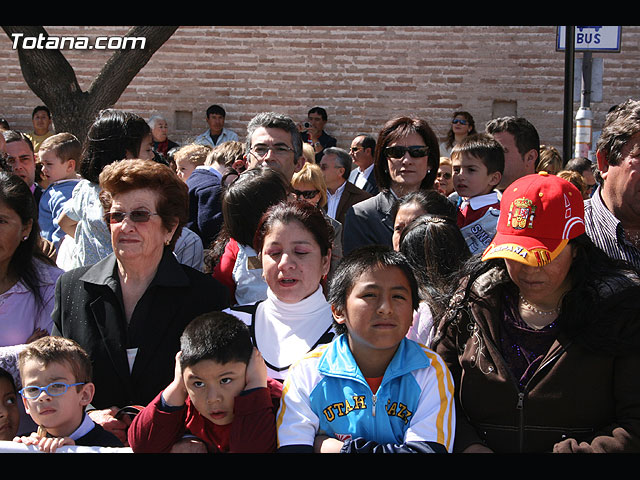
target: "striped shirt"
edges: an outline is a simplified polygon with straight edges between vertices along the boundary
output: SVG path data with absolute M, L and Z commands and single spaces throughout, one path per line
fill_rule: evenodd
M 621 223 L 605 205 L 600 195 L 601 187 L 598 188 L 591 198 L 585 201 L 585 226 L 586 232 L 593 242 L 607 254 L 611 258 L 624 260 L 630 263 L 635 269 L 640 270 L 640 250 L 637 248 L 626 239 L 624 229 Z

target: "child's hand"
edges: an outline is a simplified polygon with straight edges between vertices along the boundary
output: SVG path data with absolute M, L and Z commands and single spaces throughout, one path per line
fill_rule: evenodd
M 180 361 L 181 352 L 178 352 L 175 357 L 174 379 L 164 391 L 162 395 L 164 399 L 169 405 L 178 407 L 184 405 L 188 395 L 186 387 L 184 383 Z
M 267 388 L 267 370 L 266 365 L 259 351 L 254 346 L 253 352 L 246 370 L 246 381 L 245 390 L 248 390 L 256 388 Z
M 60 447 L 64 446 L 75 445 L 74 440 L 69 437 L 40 437 L 35 431 L 28 437 L 23 436 L 14 438 L 14 442 L 37 446 L 40 451 L 47 453 L 54 453 Z
M 314 442 L 314 453 L 340 453 L 341 449 L 345 443 L 335 438 L 324 435 L 316 435 Z

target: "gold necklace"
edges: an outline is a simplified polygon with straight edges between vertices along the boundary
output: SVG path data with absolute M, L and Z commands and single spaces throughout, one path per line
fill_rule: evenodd
M 523 294 L 519 294 L 520 299 L 523 305 L 528 309 L 539 315 L 548 316 L 553 315 L 557 315 L 559 311 L 559 307 L 557 307 L 551 310 L 541 310 L 537 308 L 525 299 L 522 295 Z

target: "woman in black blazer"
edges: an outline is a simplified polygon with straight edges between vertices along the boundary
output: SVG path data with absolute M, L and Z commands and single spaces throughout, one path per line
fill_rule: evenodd
M 343 228 L 343 249 L 345 255 L 354 249 L 368 244 L 381 244 L 391 246 L 394 220 L 394 205 L 396 200 L 413 191 L 433 188 L 439 164 L 439 152 L 438 139 L 426 121 L 418 118 L 400 117 L 388 121 L 380 131 L 376 145 L 374 173 L 380 191 L 376 196 L 358 203 L 349 209 L 346 215 Z
M 179 338 L 185 326 L 199 314 L 228 307 L 227 290 L 213 278 L 179 263 L 171 252 L 187 218 L 188 195 L 186 186 L 168 166 L 145 160 L 124 160 L 107 166 L 100 175 L 101 192 L 100 197 L 111 234 L 113 253 L 96 264 L 72 270 L 61 276 L 56 287 L 53 334 L 73 339 L 87 351 L 93 362 L 96 391 L 92 404 L 91 418 L 126 442 L 126 423 L 116 418 L 116 413 L 121 407 L 148 404 L 173 378 L 176 354 L 179 349 Z

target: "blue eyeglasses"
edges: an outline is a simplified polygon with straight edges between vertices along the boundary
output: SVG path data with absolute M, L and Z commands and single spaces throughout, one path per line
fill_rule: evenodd
M 462 125 L 467 125 L 468 123 L 468 121 L 467 120 L 459 119 L 454 119 L 453 121 L 452 119 L 452 124 L 458 124 L 458 123 Z
M 83 385 L 87 382 L 68 384 L 61 382 L 54 382 L 44 387 L 36 386 L 28 386 L 23 388 L 18 391 L 24 398 L 29 399 L 37 399 L 44 390 L 49 396 L 58 396 L 62 395 L 67 392 L 68 388 L 74 386 Z

